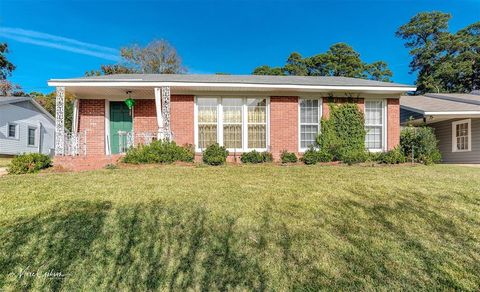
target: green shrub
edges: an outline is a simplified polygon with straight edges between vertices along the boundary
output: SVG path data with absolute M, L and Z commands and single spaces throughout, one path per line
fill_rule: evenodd
M 362 159 L 367 155 L 365 151 L 365 138 L 366 132 L 364 128 L 364 118 L 363 114 L 355 103 L 346 103 L 340 105 L 330 104 L 330 118 L 321 120 L 321 134 L 318 135 L 317 140 L 319 147 L 330 154 L 334 160 L 338 160 L 346 162 L 356 161 L 358 159 Z
M 260 163 L 269 162 L 273 161 L 273 158 L 270 152 L 257 152 L 256 150 L 252 150 L 254 151 L 242 153 L 241 157 L 240 159 L 242 163 Z
M 408 126 L 402 130 L 400 137 L 400 148 L 401 150 L 408 160 L 412 160 L 412 152 L 414 161 L 425 164 L 430 164 L 437 163 L 441 161 L 441 156 L 440 152 L 438 148 L 438 141 L 436 137 L 432 128 L 424 126 L 420 127 L 416 127 Z
M 397 147 L 389 151 L 380 153 L 377 160 L 378 162 L 388 164 L 394 164 L 405 163 L 406 159 L 405 155 L 404 154 L 399 147 Z
M 301 160 L 306 164 L 309 165 L 315 164 L 319 162 L 330 162 L 334 159 L 333 158 L 332 154 L 327 151 L 321 149 L 319 150 L 314 149 L 316 148 L 310 147 L 304 154 Z
M 299 160 L 298 159 L 295 153 L 287 152 L 288 151 L 283 151 L 281 154 L 281 162 L 284 163 L 295 163 Z
M 118 167 L 116 164 L 110 163 L 108 164 L 103 168 L 110 170 L 114 170 L 119 168 Z
M 355 164 L 358 163 L 362 163 L 368 161 L 370 156 L 368 152 L 363 149 L 349 149 L 348 151 L 344 151 L 341 155 L 342 158 L 341 161 L 349 165 Z
M 50 157 L 46 155 L 37 153 L 31 153 L 19 155 L 13 158 L 7 170 L 8 174 L 18 174 L 33 173 L 37 172 L 42 169 L 48 168 L 53 164 Z
M 154 141 L 148 145 L 139 145 L 139 146 L 130 148 L 123 159 L 123 162 L 128 163 L 136 164 L 151 163 L 172 163 L 176 161 L 191 162 L 194 160 L 194 152 L 193 147 L 189 146 L 183 147 L 176 145 L 176 143 L 172 141 L 162 140 L 157 140 L 159 141 Z
M 221 146 L 220 147 L 218 143 L 216 143 L 207 147 L 203 153 L 203 162 L 210 165 L 221 165 L 225 163 L 228 155 L 228 152 L 225 147 Z

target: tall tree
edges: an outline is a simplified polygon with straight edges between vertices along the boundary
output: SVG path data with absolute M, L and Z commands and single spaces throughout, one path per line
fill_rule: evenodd
M 284 75 L 307 76 L 338 76 L 362 78 L 366 78 L 374 80 L 389 81 L 393 74 L 384 61 L 379 61 L 369 64 L 361 60 L 360 54 L 347 44 L 343 43 L 338 43 L 331 46 L 327 52 L 304 58 L 297 52 L 291 53 L 286 62 L 285 66 L 273 68 L 265 65 L 255 68 L 252 74 L 257 75 Z
M 410 64 L 410 71 L 417 74 L 416 84 L 418 93 L 433 92 L 468 92 L 480 88 L 480 21 L 472 24 L 454 34 L 450 33 L 448 29 L 448 23 L 451 18 L 450 14 L 435 11 L 420 13 L 411 18 L 409 22 L 403 25 L 397 30 L 396 35 L 405 40 L 405 47 L 409 49 L 412 60 Z
M 0 80 L 5 80 L 15 69 L 16 68 L 14 64 L 13 64 L 7 59 L 6 54 L 9 52 L 7 43 L 0 43 Z
M 126 74 L 138 73 L 157 74 L 173 74 L 184 73 L 186 70 L 182 64 L 182 61 L 175 48 L 165 40 L 154 40 L 144 47 L 137 44 L 130 45 L 120 49 L 121 60 L 119 64 L 111 65 L 102 65 L 100 70 L 88 71 L 84 74 L 88 76 L 97 75 Z

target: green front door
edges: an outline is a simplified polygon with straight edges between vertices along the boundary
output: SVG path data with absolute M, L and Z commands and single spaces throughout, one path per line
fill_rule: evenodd
M 111 153 L 114 154 L 125 152 L 127 143 L 126 132 L 132 132 L 132 117 L 128 108 L 124 102 L 110 102 L 110 145 Z M 121 133 L 118 132 L 123 132 L 123 136 Z

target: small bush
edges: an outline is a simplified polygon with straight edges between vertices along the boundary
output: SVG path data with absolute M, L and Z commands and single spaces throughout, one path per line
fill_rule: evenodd
M 380 153 L 377 160 L 378 162 L 386 164 L 394 164 L 405 163 L 406 159 L 406 158 L 404 154 L 399 147 L 398 147 L 386 152 Z
M 437 163 L 441 161 L 441 154 L 438 148 L 438 141 L 436 137 L 432 128 L 424 126 L 425 127 L 418 127 L 408 126 L 402 130 L 400 138 L 400 148 L 403 153 L 407 158 L 407 160 L 412 159 L 412 152 L 414 161 L 425 164 L 430 164 Z
M 254 163 L 254 164 L 258 163 L 271 162 L 273 159 L 271 153 L 267 152 L 257 152 L 256 150 L 252 150 L 254 151 L 242 153 L 241 157 L 240 159 L 242 163 Z
M 118 167 L 116 164 L 110 163 L 108 164 L 103 168 L 110 170 L 114 170 L 119 168 Z
M 207 147 L 205 151 L 203 153 L 203 162 L 210 165 L 221 165 L 225 163 L 228 155 L 228 152 L 225 147 L 221 146 L 220 147 L 218 143 L 216 143 Z
M 31 153 L 19 155 L 13 158 L 7 171 L 10 174 L 18 174 L 33 173 L 37 172 L 42 169 L 48 168 L 53 164 L 50 157 L 46 155 L 37 153 Z
M 288 151 L 283 151 L 281 154 L 281 162 L 284 163 L 295 163 L 299 160 L 298 159 L 295 153 L 287 152 Z
M 366 162 L 369 158 L 370 157 L 368 153 L 368 152 L 363 149 L 354 149 L 352 150 L 343 152 L 341 161 L 349 165 Z
M 331 162 L 333 159 L 333 155 L 327 151 L 321 149 L 319 150 L 314 149 L 316 148 L 310 147 L 304 154 L 301 160 L 306 164 L 309 165 L 315 164 L 321 162 Z
M 148 145 L 139 145 L 139 146 L 130 148 L 127 152 L 125 157 L 123 158 L 123 162 L 128 163 L 136 164 L 151 163 L 172 163 L 176 161 L 191 162 L 194 160 L 194 152 L 193 147 L 189 146 L 183 147 L 176 145 L 176 143 L 172 141 L 162 140 L 157 140 L 159 141 L 154 141 Z

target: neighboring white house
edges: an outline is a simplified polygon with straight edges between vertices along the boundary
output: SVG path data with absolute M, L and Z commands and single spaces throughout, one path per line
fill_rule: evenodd
M 50 155 L 54 146 L 55 121 L 53 116 L 49 113 L 31 97 L 24 97 L 8 96 L 6 97 L 0 97 L 0 155 L 13 155 L 25 153 L 42 153 Z

